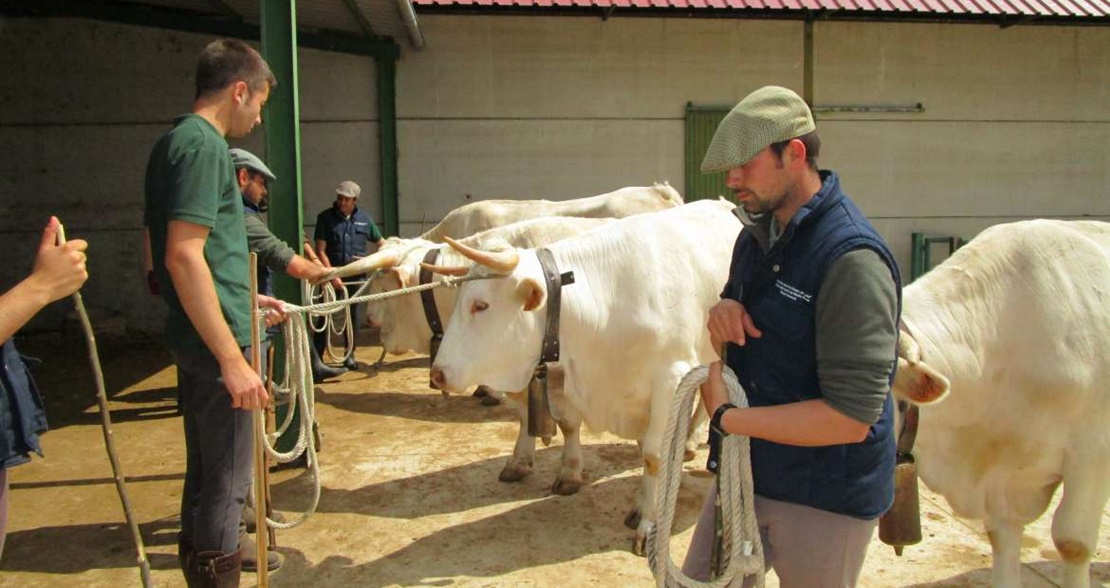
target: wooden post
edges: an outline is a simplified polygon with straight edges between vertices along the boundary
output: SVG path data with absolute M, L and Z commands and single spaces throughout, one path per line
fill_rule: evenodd
M 265 411 L 267 407 L 263 406 L 253 412 L 254 464 L 254 479 L 255 501 L 257 561 L 257 576 L 259 588 L 268 588 L 268 533 L 264 532 L 267 527 L 266 516 L 267 503 L 266 498 L 267 493 L 266 460 L 264 446 L 265 422 Z M 257 298 L 258 293 L 257 254 L 252 252 L 249 256 L 250 271 L 251 323 L 251 365 L 255 373 L 261 378 L 261 342 Z

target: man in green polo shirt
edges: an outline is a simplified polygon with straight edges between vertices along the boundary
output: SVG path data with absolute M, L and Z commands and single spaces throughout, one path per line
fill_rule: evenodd
M 246 359 L 251 339 L 251 326 L 247 238 L 242 217 L 241 199 L 225 137 L 242 138 L 261 122 L 260 111 L 276 81 L 268 65 L 252 47 L 238 40 L 223 39 L 210 43 L 201 53 L 196 72 L 196 93 L 191 113 L 175 119 L 174 126 L 153 146 L 146 171 L 144 221 L 150 233 L 153 265 L 160 291 L 169 308 L 164 338 L 177 366 L 184 425 L 187 462 L 182 496 L 179 559 L 189 587 L 237 585 L 242 565 L 238 542 L 238 524 L 251 481 L 253 450 L 251 411 L 268 403 L 265 387 Z M 280 301 L 259 295 L 259 305 L 278 321 L 282 318 Z

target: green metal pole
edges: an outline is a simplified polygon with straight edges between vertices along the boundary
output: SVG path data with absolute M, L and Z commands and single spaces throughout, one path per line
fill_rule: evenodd
M 293 247 L 295 251 L 303 254 L 303 231 L 299 117 L 296 11 L 296 0 L 261 0 L 261 41 L 262 53 L 278 80 L 278 85 L 270 94 L 265 114 L 267 164 L 278 178 L 273 183 L 269 204 L 268 224 L 275 236 Z M 278 298 L 297 304 L 303 304 L 299 283 L 282 272 L 275 272 L 274 279 L 275 292 Z M 299 413 L 285 434 L 277 442 L 278 451 L 288 452 L 295 444 L 299 427 Z M 285 370 L 282 343 L 279 338 L 274 367 L 275 380 L 280 381 Z M 284 417 L 286 406 L 278 406 L 277 418 L 280 423 Z
M 380 136 L 381 195 L 382 221 L 386 237 L 399 235 L 398 186 L 398 169 L 396 99 L 395 83 L 397 55 L 376 56 L 379 102 Z

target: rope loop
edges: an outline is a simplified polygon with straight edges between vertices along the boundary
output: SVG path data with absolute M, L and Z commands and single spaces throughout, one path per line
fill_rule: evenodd
M 656 500 L 657 521 L 648 533 L 647 546 L 649 564 L 659 588 L 737 588 L 742 586 L 746 577 L 754 576 L 757 587 L 764 586 L 764 564 L 763 551 L 754 510 L 754 494 L 750 463 L 750 438 L 740 435 L 728 435 L 722 441 L 722 457 L 717 481 L 722 521 L 721 529 L 723 538 L 719 564 L 723 572 L 716 578 L 706 583 L 687 577 L 670 557 L 670 546 L 675 509 L 681 478 L 686 436 L 700 385 L 708 380 L 709 366 L 703 365 L 691 369 L 680 381 L 675 394 L 664 438 Z M 741 408 L 748 407 L 746 396 L 734 372 L 725 365 L 723 374 L 730 402 Z

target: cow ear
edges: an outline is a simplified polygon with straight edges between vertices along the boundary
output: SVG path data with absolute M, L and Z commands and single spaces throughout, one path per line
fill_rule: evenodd
M 950 390 L 950 383 L 948 379 L 924 362 L 916 362 L 912 363 L 899 356 L 896 375 L 892 386 L 894 394 L 918 405 L 930 405 L 941 401 L 947 396 Z
M 399 266 L 385 270 L 391 273 L 397 280 L 401 288 L 411 287 L 411 274 L 401 267 Z
M 517 292 L 523 301 L 523 309 L 527 312 L 533 311 L 544 303 L 546 297 L 546 293 L 543 287 L 535 280 L 530 278 L 526 278 L 517 286 Z

